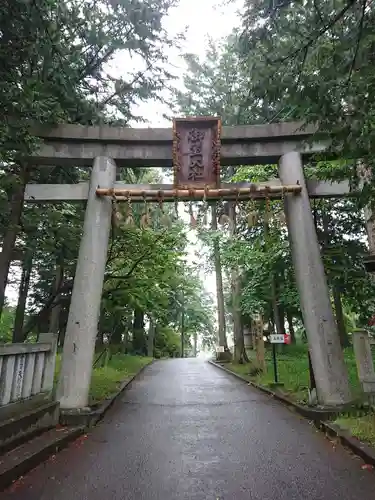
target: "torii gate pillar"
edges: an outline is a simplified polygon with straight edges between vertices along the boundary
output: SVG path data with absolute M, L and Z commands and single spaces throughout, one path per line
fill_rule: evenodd
M 303 170 L 301 155 L 296 152 L 291 152 L 282 156 L 279 162 L 279 174 L 282 184 L 299 183 L 302 187 L 301 193 L 297 195 L 285 195 L 285 212 L 297 285 L 299 292 L 304 323 L 306 329 L 314 374 L 316 382 L 318 402 L 324 405 L 341 405 L 351 401 L 351 394 L 348 381 L 348 376 L 339 339 L 338 331 L 331 304 L 328 287 L 313 218 Z
M 76 269 L 64 345 L 61 371 L 57 394 L 61 409 L 82 409 L 88 406 L 88 400 L 99 315 L 111 224 L 112 202 L 108 197 L 98 197 L 95 190 L 99 187 L 110 188 L 114 186 L 116 175 L 116 165 L 112 160 L 106 157 L 97 157 L 94 161 L 91 177 L 83 230 Z

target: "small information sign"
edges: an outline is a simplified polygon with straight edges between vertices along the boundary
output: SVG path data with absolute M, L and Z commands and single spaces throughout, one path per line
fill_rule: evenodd
M 291 343 L 291 339 L 290 334 L 286 333 L 288 334 L 271 334 L 270 337 L 270 342 L 271 344 L 275 344 L 279 343 L 280 344 L 289 344 Z
M 270 341 L 272 344 L 277 343 L 285 343 L 285 336 L 282 334 L 271 334 L 270 337 Z

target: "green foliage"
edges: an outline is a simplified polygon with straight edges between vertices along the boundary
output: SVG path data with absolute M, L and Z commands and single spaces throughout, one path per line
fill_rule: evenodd
M 334 423 L 350 433 L 353 437 L 354 436 L 362 442 L 366 442 L 372 446 L 375 446 L 375 417 L 373 413 L 368 414 L 370 415 L 358 416 L 347 416 L 336 419 Z
M 5 305 L 3 313 L 0 317 L 0 343 L 7 343 L 11 341 L 12 337 L 12 330 L 15 316 L 15 312 L 14 308 Z
M 118 353 L 111 355 L 107 365 L 103 367 L 95 367 L 92 374 L 90 390 L 89 396 L 91 405 L 102 402 L 115 394 L 120 387 L 121 383 L 138 373 L 141 368 L 151 362 L 151 358 L 136 356 L 132 356 Z M 61 366 L 61 357 L 59 354 L 56 360 L 55 379 L 55 383 L 57 383 Z
M 340 160 L 322 161 L 318 156 L 306 169 L 306 177 L 331 181 L 356 177 L 355 165 L 352 158 L 364 158 L 366 165 L 372 165 L 371 150 L 373 142 L 371 125 L 372 113 L 366 102 L 371 93 L 373 73 L 369 59 L 362 66 L 362 57 L 368 55 L 374 9 L 369 5 L 364 12 L 356 2 L 352 3 L 316 1 L 303 3 L 293 2 L 271 5 L 263 0 L 245 3 L 242 29 L 217 44 L 210 42 L 204 59 L 190 54 L 186 56 L 187 70 L 184 76 L 185 90 L 176 94 L 176 106 L 185 114 L 221 115 L 225 125 L 266 123 L 276 121 L 299 119 L 318 123 L 323 136 L 336 134 L 335 145 L 340 148 Z M 300 327 L 301 312 L 285 223 L 282 203 L 272 200 L 268 210 L 263 202 L 239 203 L 237 207 L 237 236 L 233 238 L 224 230 L 212 231 L 200 230 L 200 239 L 212 250 L 214 242 L 219 242 L 222 263 L 228 276 L 235 267 L 241 269 L 242 279 L 241 307 L 245 317 L 250 318 L 256 312 L 264 313 L 266 319 L 273 318 L 271 282 L 275 280 L 277 305 L 283 321 L 288 315 L 294 318 L 295 326 Z M 359 199 L 326 200 L 312 203 L 319 241 L 330 288 L 339 291 L 346 315 L 356 316 L 357 325 L 365 325 L 374 308 L 375 288 L 364 268 L 363 259 L 366 249 L 362 209 L 372 190 L 366 189 Z M 239 166 L 232 176 L 225 168 L 221 179 L 237 181 L 258 182 L 277 176 L 277 167 L 273 165 Z M 257 212 L 257 221 L 249 227 L 247 217 L 250 212 Z M 349 7 L 338 21 L 331 23 L 342 8 Z M 230 306 L 231 294 L 227 292 L 227 301 Z M 267 236 L 265 230 L 267 220 Z
M 132 309 L 138 307 L 145 311 L 153 310 L 153 316 L 157 319 L 163 315 L 168 303 L 170 286 L 174 286 L 180 269 L 180 259 L 184 250 L 184 235 L 181 229 L 175 227 L 169 231 L 165 230 L 160 231 L 144 230 L 135 227 L 121 229 L 114 240 L 110 250 L 104 295 L 104 305 L 109 301 L 115 307 L 118 303 L 126 304 Z M 124 253 L 125 246 L 127 251 Z
M 181 350 L 181 341 L 180 336 L 173 328 L 168 326 L 157 328 L 156 332 L 155 341 L 155 358 L 168 357 L 175 357 L 180 356 Z
M 61 308 L 59 330 L 62 335 L 66 325 L 84 216 L 84 205 L 71 203 L 47 204 L 25 204 L 20 220 L 9 225 L 11 213 L 18 203 L 9 203 L 23 182 L 42 183 L 76 183 L 88 179 L 88 171 L 77 167 L 27 168 L 21 161 L 38 145 L 30 128 L 40 124 L 48 126 L 61 122 L 129 126 L 130 121 L 143 121 L 135 113 L 137 104 L 151 98 L 162 100 L 160 90 L 173 80 L 165 54 L 168 47 L 178 45 L 179 36 L 172 40 L 163 27 L 164 18 L 176 0 L 122 0 L 110 3 L 105 0 L 72 1 L 38 0 L 31 2 L 17 0 L 3 2 L 0 8 L 0 24 L 3 43 L 0 48 L 0 107 L 4 120 L 0 127 L 0 160 L 4 168 L 0 172 L 0 231 L 2 241 L 14 228 L 17 233 L 16 246 L 32 258 L 32 271 L 24 330 L 25 336 L 48 330 L 53 308 Z M 157 328 L 173 331 L 178 335 L 180 307 L 177 297 L 180 291 L 184 292 L 186 313 L 186 341 L 204 325 L 207 332 L 213 330 L 209 311 L 205 316 L 202 311 L 202 285 L 196 278 L 196 271 L 187 268 L 182 259 L 186 252 L 187 240 L 183 223 L 175 219 L 171 228 L 162 227 L 160 209 L 155 205 L 150 207 L 154 214 L 152 226 L 144 230 L 139 229 L 140 219 L 145 209 L 142 204 L 133 204 L 135 227 L 113 228 L 106 271 L 99 328 L 99 344 L 102 338 L 131 347 L 136 327 L 145 347 L 147 318 L 151 318 Z M 152 169 L 134 168 L 122 172 L 122 180 L 128 183 L 161 182 L 160 176 Z M 170 334 L 161 347 L 169 352 L 176 352 L 176 338 Z M 136 310 L 139 314 L 139 325 L 132 324 Z M 116 67 L 127 68 L 118 74 Z M 119 208 L 125 216 L 125 205 Z M 171 206 L 165 209 L 172 216 Z M 5 310 L 3 322 L 8 318 Z
M 138 356 L 133 356 L 121 354 L 116 354 L 111 356 L 107 366 L 94 369 L 92 375 L 90 391 L 90 397 L 92 404 L 94 404 L 110 397 L 117 391 L 120 386 L 120 384 L 134 375 L 144 366 L 151 362 L 150 358 Z
M 374 150 L 373 103 L 374 82 L 373 49 L 374 5 L 364 1 L 340 1 L 314 0 L 303 2 L 289 1 L 271 5 L 266 0 L 246 1 L 243 13 L 243 23 L 239 40 L 239 46 L 248 75 L 248 105 L 257 113 L 260 101 L 266 104 L 266 113 L 260 113 L 265 122 L 300 118 L 306 121 L 318 123 L 322 135 L 334 136 L 334 142 L 344 157 L 361 159 L 368 165 L 373 165 Z
M 134 115 L 131 105 L 156 95 L 171 76 L 165 63 L 164 48 L 172 44 L 162 25 L 163 18 L 175 0 L 124 0 L 113 2 L 91 0 L 85 1 L 36 0 L 30 3 L 19 0 L 5 0 L 0 6 L 0 23 L 3 41 L 0 51 L 0 107 L 2 116 L 7 117 L 0 127 L 0 158 L 13 158 L 15 149 L 24 154 L 36 144 L 29 131 L 30 123 L 54 123 L 65 121 L 88 124 L 93 122 L 121 120 L 126 124 Z M 132 72 L 130 64 L 126 64 L 127 72 L 119 77 L 112 76 L 110 65 L 121 50 L 123 58 L 137 57 L 138 69 Z
M 307 345 L 300 345 L 292 346 L 285 346 L 282 352 L 277 353 L 279 380 L 284 386 L 280 389 L 284 394 L 299 402 L 304 403 L 308 402 L 309 373 L 309 368 L 307 350 Z M 250 371 L 249 366 L 231 364 L 230 369 L 261 385 L 268 386 L 274 382 L 274 378 L 272 353 L 269 348 L 266 352 L 266 357 L 267 373 L 252 376 L 248 375 Z M 347 348 L 344 352 L 344 356 L 349 375 L 350 384 L 353 391 L 353 395 L 357 397 L 361 396 L 361 390 L 358 378 L 355 359 L 352 348 Z M 251 360 L 255 359 L 255 353 L 251 352 L 249 354 Z

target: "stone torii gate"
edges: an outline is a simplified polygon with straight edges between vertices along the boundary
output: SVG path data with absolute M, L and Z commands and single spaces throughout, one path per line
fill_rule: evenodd
M 221 127 L 217 118 L 176 120 L 174 129 L 140 129 L 99 126 L 60 125 L 53 128 L 39 128 L 35 134 L 43 140 L 43 146 L 28 160 L 35 165 L 49 165 L 92 167 L 90 182 L 65 185 L 45 185 L 27 184 L 24 201 L 35 202 L 87 201 L 87 205 L 66 332 L 58 397 L 62 409 L 84 410 L 88 405 L 88 398 L 111 223 L 112 196 L 131 196 L 133 200 L 158 200 L 162 191 L 164 200 L 215 199 L 284 198 L 286 219 L 303 315 L 311 353 L 319 403 L 326 405 L 341 405 L 351 400 L 343 357 L 311 210 L 309 198 L 325 198 L 352 195 L 348 182 L 332 183 L 305 180 L 302 162 L 316 152 L 329 151 L 329 142 L 314 139 L 314 127 L 303 127 L 303 123 L 285 123 L 255 126 Z M 279 178 L 262 183 L 219 184 L 219 165 L 245 165 L 278 163 Z M 116 169 L 130 167 L 172 167 L 178 165 L 176 177 L 181 179 L 174 185 L 127 185 L 116 181 Z M 209 139 L 201 144 L 205 181 L 199 185 L 192 180 L 187 162 L 186 137 L 194 129 L 203 130 Z

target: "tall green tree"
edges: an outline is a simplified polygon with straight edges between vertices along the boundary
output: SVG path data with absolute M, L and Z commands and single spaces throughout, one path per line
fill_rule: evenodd
M 291 2 L 272 8 L 261 2 L 248 4 L 247 19 L 240 34 L 235 32 L 227 39 L 216 45 L 211 43 L 204 59 L 191 55 L 187 55 L 188 68 L 184 79 L 185 89 L 177 94 L 177 101 L 185 114 L 221 114 L 224 124 L 261 123 L 305 117 L 303 107 L 307 107 L 307 120 L 315 121 L 305 94 L 295 91 L 290 81 L 298 81 L 290 76 L 288 63 L 285 70 L 280 62 L 277 73 L 272 61 L 298 47 L 293 37 L 293 30 L 311 5 L 306 1 L 302 5 Z M 228 233 L 224 232 L 220 241 L 221 255 L 224 267 L 229 272 L 234 264 L 242 269 L 241 308 L 247 318 L 256 312 L 263 313 L 275 329 L 282 329 L 287 322 L 293 331 L 293 321 L 301 322 L 301 312 L 281 202 L 270 202 L 270 214 L 262 202 L 256 204 L 239 203 L 237 216 L 238 238 L 228 238 Z M 365 311 L 371 311 L 375 295 L 372 283 L 364 269 L 362 256 L 365 251 L 363 215 L 358 200 L 343 199 L 317 202 L 314 207 L 317 230 L 343 345 L 349 341 L 342 327 L 347 307 L 365 323 Z M 323 180 L 337 180 L 353 176 L 355 163 L 348 161 L 323 162 L 319 160 L 306 169 L 306 175 Z M 263 181 L 278 175 L 275 165 L 240 167 L 231 177 L 224 168 L 223 178 L 238 181 Z M 287 35 L 276 37 L 274 23 L 283 23 Z M 326 109 L 316 93 L 316 108 L 323 106 L 322 115 L 324 120 Z M 320 73 L 313 68 L 310 77 L 320 81 Z M 312 21 L 306 12 L 306 28 L 311 29 Z M 358 301 L 354 288 L 365 290 Z M 326 80 L 322 83 L 325 99 L 328 95 Z M 292 29 L 287 26 L 289 13 L 293 20 Z M 302 92 L 314 92 L 307 85 Z M 249 227 L 249 221 L 255 213 L 255 220 Z M 345 145 L 341 151 L 345 157 L 347 150 Z M 328 131 L 322 121 L 321 131 Z M 325 117 L 333 121 L 333 114 Z M 232 299 L 227 304 L 232 308 Z M 289 81 L 289 87 L 283 84 Z
M 65 271 L 75 262 L 76 247 L 69 236 L 77 236 L 83 215 L 82 207 L 64 205 L 62 211 L 70 214 L 71 220 L 66 223 L 65 237 L 62 224 L 55 235 L 48 230 L 60 216 L 58 207 L 24 208 L 24 190 L 27 182 L 77 182 L 86 176 L 79 168 L 31 168 L 24 159 L 38 145 L 32 133 L 35 126 L 63 122 L 86 124 L 105 123 L 117 123 L 128 125 L 131 119 L 142 119 L 134 115 L 134 105 L 151 97 L 157 98 L 166 81 L 172 79 L 165 56 L 165 49 L 173 43 L 163 27 L 163 19 L 175 0 L 121 0 L 114 2 L 90 0 L 86 2 L 37 0 L 30 2 L 5 0 L 0 7 L 0 110 L 4 119 L 0 127 L 0 159 L 3 169 L 0 173 L 1 193 L 1 235 L 2 251 L 0 255 L 0 313 L 4 303 L 6 283 L 16 243 L 23 247 L 26 240 L 39 238 L 50 246 L 52 269 L 56 268 L 56 262 L 66 259 Z M 113 68 L 116 57 L 138 61 L 134 67 L 126 63 L 126 72 L 115 74 Z M 35 259 L 35 266 L 44 266 L 46 261 Z M 49 280 L 51 285 L 55 271 L 51 271 Z M 47 221 L 46 212 L 50 217 Z
M 260 102 L 266 103 L 269 111 L 264 118 L 268 122 L 298 118 L 318 124 L 321 133 L 332 137 L 341 154 L 360 159 L 372 166 L 374 145 L 373 118 L 374 113 L 372 108 L 374 86 L 373 51 L 374 5 L 364 0 L 310 0 L 301 2 L 289 1 L 274 3 L 263 0 L 252 1 L 246 0 L 244 4 L 240 42 L 242 56 L 248 75 L 248 97 L 246 105 L 252 107 Z

